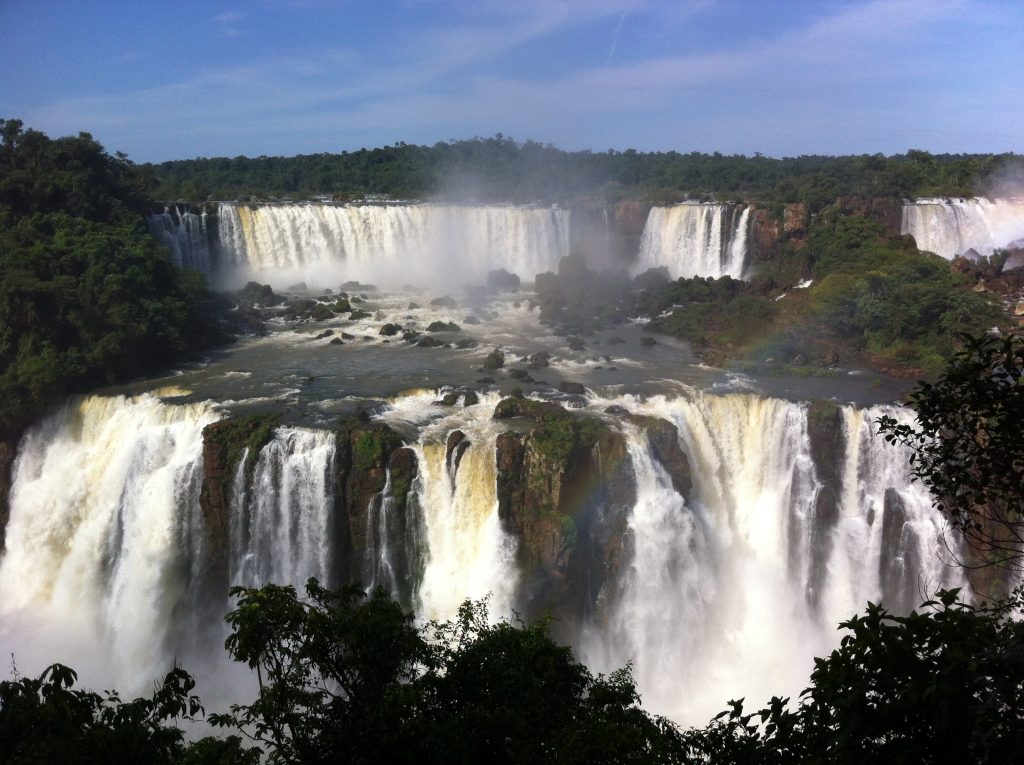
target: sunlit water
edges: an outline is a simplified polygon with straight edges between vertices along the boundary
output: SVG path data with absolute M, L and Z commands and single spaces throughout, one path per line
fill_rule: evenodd
M 430 307 L 438 292 L 366 293 L 367 319 L 272 325 L 267 337 L 249 339 L 174 373 L 75 401 L 29 431 L 18 452 L 6 549 L 0 562 L 0 652 L 16 654 L 19 671 L 30 675 L 56 659 L 84 669 L 84 680 L 139 693 L 176 658 L 204 675 L 200 690 L 214 706 L 237 695 L 240 676 L 219 653 L 224 629 L 195 623 L 194 606 L 205 551 L 198 499 L 202 471 L 202 427 L 232 413 L 284 409 L 286 422 L 258 456 L 252 479 L 236 474 L 230 536 L 230 575 L 233 583 L 304 582 L 307 576 L 325 577 L 336 552 L 331 535 L 333 423 L 364 407 L 402 434 L 414 451 L 419 471 L 413 490 L 423 570 L 411 604 L 426 618 L 450 617 L 463 598 L 489 596 L 494 616 L 509 615 L 521 582 L 515 563 L 516 541 L 503 530 L 497 516 L 495 440 L 506 426 L 491 419 L 494 406 L 513 386 L 601 416 L 625 435 L 637 499 L 628 519 L 628 565 L 609 587 L 606 619 L 581 626 L 574 645 L 595 669 L 608 670 L 631 661 L 648 707 L 686 722 L 702 722 L 732 697 L 798 692 L 816 656 L 836 644 L 836 621 L 891 588 L 959 582 L 932 554 L 940 531 L 925 495 L 907 482 L 904 457 L 870 436 L 870 423 L 901 386 L 839 369 L 826 379 L 752 377 L 698 365 L 686 345 L 659 336 L 655 346 L 641 346 L 644 326 L 627 323 L 586 338 L 586 350 L 570 351 L 564 338 L 542 324 L 528 292 L 475 298 L 453 290 L 456 308 Z M 824 389 L 847 405 L 842 519 L 829 533 L 831 551 L 823 580 L 812 582 L 807 550 L 815 533 L 811 509 L 820 481 L 808 452 L 806 399 Z M 613 405 L 673 422 L 695 476 L 690 499 L 678 495 L 636 427 L 603 411 Z M 905 495 L 909 535 L 895 585 L 880 580 L 882 505 L 886 487 Z M 421 331 L 434 320 L 456 322 L 462 330 L 437 337 L 475 339 L 477 348 L 418 348 L 378 333 L 385 321 Z M 466 386 L 482 394 L 479 404 L 463 408 L 439 405 L 441 385 Z M 445 440 L 457 428 L 470 440 L 457 472 L 445 460 Z M 527 370 L 536 383 L 509 379 L 508 368 L 527 368 L 523 356 L 545 349 L 551 366 Z M 387 587 L 390 550 L 381 544 L 371 576 Z M 496 346 L 506 351 L 506 369 L 482 372 L 482 360 Z M 581 382 L 586 396 L 559 394 L 559 381 Z M 367 521 L 379 524 L 389 505 L 383 495 Z M 338 346 L 328 342 L 343 332 L 354 336 Z M 809 602 L 808 589 L 823 593 L 817 606 Z

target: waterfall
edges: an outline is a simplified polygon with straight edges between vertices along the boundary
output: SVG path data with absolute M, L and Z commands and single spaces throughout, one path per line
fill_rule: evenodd
M 502 206 L 447 206 L 427 204 L 387 205 L 293 204 L 252 205 L 225 203 L 218 205 L 214 263 L 198 264 L 198 257 L 179 261 L 205 271 L 232 287 L 252 278 L 282 288 L 297 281 L 326 286 L 353 280 L 389 285 L 449 283 L 454 273 L 470 281 L 482 281 L 488 271 L 503 268 L 529 281 L 539 272 L 557 269 L 558 260 L 569 253 L 569 212 L 561 209 Z M 188 215 L 176 222 L 170 214 L 150 218 L 150 227 L 174 248 L 187 238 Z
M 829 594 L 824 601 L 830 605 L 830 616 L 834 621 L 856 609 L 866 600 L 882 601 L 895 610 L 907 612 L 941 587 L 947 588 L 965 586 L 962 570 L 957 568 L 953 559 L 961 551 L 945 549 L 954 543 L 951 537 L 941 542 L 947 530 L 945 521 L 932 506 L 931 496 L 924 485 L 907 480 L 909 454 L 905 448 L 885 444 L 877 435 L 877 418 L 888 415 L 908 424 L 913 422 L 912 413 L 898 407 L 874 407 L 866 409 L 843 407 L 843 426 L 846 449 L 840 522 L 837 531 L 837 549 L 830 562 Z
M 1024 198 L 987 199 L 983 198 L 924 198 L 904 202 L 901 229 L 901 233 L 912 235 L 919 249 L 935 253 L 948 260 L 973 250 L 980 255 L 991 255 L 994 249 L 1005 248 L 1012 244 L 1018 247 L 1024 246 L 1020 240 L 1024 239 Z
M 239 466 L 232 498 L 231 569 L 231 584 L 261 586 L 269 582 L 294 585 L 300 589 L 309 577 L 315 577 L 326 584 L 330 577 L 333 551 L 330 526 L 334 508 L 333 474 L 335 459 L 335 437 L 332 431 L 280 427 L 276 429 L 272 439 L 261 450 L 252 473 L 252 484 L 244 488 L 244 458 Z
M 201 477 L 202 429 L 221 416 L 207 404 L 169 405 L 153 394 L 131 398 L 95 396 L 73 401 L 29 431 L 21 443 L 14 470 L 6 551 L 0 563 L 0 637 L 5 655 L 15 650 L 23 666 L 61 661 L 101 673 L 105 681 L 133 688 L 166 671 L 181 632 L 179 620 L 188 608 L 191 509 L 197 506 Z
M 424 568 L 416 599 L 417 613 L 424 618 L 450 618 L 465 599 L 488 597 L 492 615 L 497 617 L 510 614 L 519 580 L 515 567 L 515 543 L 502 528 L 498 515 L 495 454 L 497 437 L 506 428 L 491 418 L 499 397 L 493 394 L 481 396 L 481 402 L 439 418 L 433 391 L 426 391 L 396 399 L 384 417 L 385 422 L 416 422 L 420 426 L 418 440 L 413 446 L 418 462 L 418 473 L 412 489 L 416 504 L 421 510 Z M 448 458 L 447 439 L 454 430 L 461 430 L 468 443 L 455 471 Z
M 740 280 L 746 273 L 749 207 L 739 208 L 729 204 L 686 202 L 669 207 L 654 207 L 650 210 L 641 238 L 639 259 L 633 270 L 636 274 L 651 268 L 666 267 L 673 278 L 700 276 L 718 278 L 727 275 Z
M 686 722 L 702 723 L 730 698 L 746 696 L 758 704 L 773 694 L 799 693 L 817 656 L 836 645 L 836 624 L 872 600 L 905 611 L 938 587 L 963 586 L 963 574 L 941 558 L 943 525 L 924 488 L 908 482 L 906 454 L 874 436 L 874 422 L 883 414 L 907 420 L 909 412 L 891 407 L 838 409 L 838 447 L 829 467 L 814 452 L 807 405 L 749 394 L 716 395 L 691 390 L 674 397 L 590 399 L 587 406 L 596 414 L 611 404 L 674 423 L 692 472 L 693 490 L 684 499 L 657 460 L 642 426 L 625 417 L 606 419 L 625 436 L 636 500 L 625 518 L 622 566 L 601 592 L 602 606 L 574 638 L 582 658 L 600 672 L 631 662 L 647 707 Z M 15 463 L 6 549 L 0 562 L 0 651 L 15 652 L 24 673 L 56 660 L 91 670 L 101 687 L 118 684 L 131 692 L 166 670 L 174 656 L 195 669 L 204 655 L 228 662 L 202 630 L 194 603 L 210 548 L 200 506 L 203 428 L 223 416 L 210 404 L 171 404 L 154 394 L 135 397 L 91 397 L 74 401 L 27 433 Z M 392 473 L 365 513 L 367 559 L 353 566 L 374 583 L 395 590 L 395 560 L 412 560 L 411 601 L 423 618 L 450 618 L 464 599 L 489 596 L 493 617 L 508 616 L 526 583 L 517 567 L 517 542 L 498 521 L 496 440 L 512 423 L 492 419 L 498 394 L 486 394 L 470 406 L 440 407 L 432 390 L 394 399 L 378 418 L 408 436 L 417 462 L 401 535 L 393 533 Z M 223 480 L 230 486 L 226 561 L 231 582 L 255 586 L 270 581 L 300 585 L 311 575 L 329 581 L 342 551 L 335 536 L 335 435 L 327 430 L 280 426 L 250 464 L 248 452 Z M 832 514 L 819 511 L 828 472 L 836 486 Z M 457 466 L 449 451 L 466 442 Z
M 613 597 L 609 623 L 592 625 L 582 639 L 582 654 L 595 668 L 607 670 L 631 661 L 646 703 L 678 719 L 698 723 L 721 709 L 726 699 L 746 696 L 758 704 L 773 694 L 797 694 L 806 682 L 813 656 L 829 652 L 836 641 L 836 624 L 872 600 L 905 612 L 938 586 L 963 586 L 963 572 L 944 566 L 938 558 L 942 525 L 924 490 L 907 482 L 906 456 L 870 434 L 875 418 L 896 409 L 842 409 L 845 441 L 841 519 L 833 526 L 815 516 L 815 504 L 822 486 L 810 447 L 806 405 L 740 394 L 718 396 L 697 393 L 679 398 L 655 397 L 646 402 L 629 401 L 629 409 L 673 421 L 693 470 L 694 487 L 689 502 L 676 494 L 666 473 L 654 462 L 642 434 L 626 428 L 630 455 L 637 478 L 637 501 L 629 521 L 631 562 Z M 823 572 L 816 572 L 811 561 L 823 543 L 827 557 Z
M 208 219 L 207 213 L 204 209 L 200 214 L 193 213 L 184 207 L 177 206 L 173 208 L 166 207 L 163 213 L 148 216 L 148 227 L 155 238 L 170 249 L 173 261 L 179 267 L 209 273 L 211 269 L 211 263 L 207 223 Z

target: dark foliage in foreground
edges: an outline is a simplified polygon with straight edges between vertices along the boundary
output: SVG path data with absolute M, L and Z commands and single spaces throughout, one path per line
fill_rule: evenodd
M 1005 763 L 1015 761 L 1024 745 L 1024 624 L 1020 620 L 1023 599 L 1019 589 L 1014 597 L 992 608 L 975 609 L 959 601 L 957 591 L 940 591 L 934 600 L 906 617 L 898 617 L 873 604 L 840 626 L 847 631 L 839 648 L 823 659 L 817 659 L 811 682 L 796 705 L 775 697 L 765 709 L 747 713 L 742 700 L 730 702 L 731 709 L 719 715 L 707 728 L 685 732 L 689 754 L 701 762 L 769 765 L 799 763 L 832 763 L 853 765 L 863 763 Z
M 964 350 L 954 355 L 943 374 L 934 383 L 920 382 L 908 401 L 917 414 L 917 424 L 903 424 L 890 417 L 881 418 L 878 425 L 888 441 L 906 444 L 911 450 L 910 467 L 913 476 L 929 488 L 936 506 L 973 547 L 980 564 L 1020 568 L 1024 553 L 1024 368 L 1024 336 L 1012 334 L 1001 337 L 963 337 Z
M 305 762 L 512 763 L 674 762 L 681 754 L 679 734 L 670 722 L 643 712 L 629 670 L 595 678 L 570 650 L 551 641 L 544 624 L 489 623 L 484 604 L 465 603 L 454 620 L 420 627 L 381 589 L 367 596 L 354 585 L 332 593 L 311 579 L 302 600 L 291 587 L 235 588 L 239 607 L 227 617 L 234 631 L 226 644 L 231 656 L 259 671 L 260 691 L 256 701 L 210 719 L 216 725 L 248 731 L 266 749 L 272 762 L 301 763 Z
M 233 734 L 224 739 L 206 738 L 187 746 L 172 720 L 191 718 L 201 710 L 188 675 L 176 668 L 151 697 L 130 702 L 73 689 L 74 672 L 55 664 L 39 678 L 0 682 L 0 760 L 11 765 L 48 762 L 121 763 L 134 762 L 251 765 L 263 754 L 275 763 L 680 763 L 753 764 L 1013 762 L 1024 743 L 1024 629 L 1021 591 L 997 606 L 977 609 L 960 602 L 956 591 L 942 592 L 907 617 L 898 617 L 873 604 L 840 626 L 846 631 L 839 648 L 817 661 L 808 686 L 797 701 L 775 698 L 764 708 L 748 713 L 739 699 L 704 728 L 684 730 L 642 710 L 628 669 L 595 678 L 566 648 L 550 640 L 544 624 L 489 623 L 483 605 L 466 603 L 455 620 L 421 627 L 381 590 L 367 596 L 353 586 L 332 593 L 311 580 L 303 599 L 290 587 L 239 588 L 227 647 L 232 656 L 258 671 L 261 689 L 254 700 L 208 720 Z

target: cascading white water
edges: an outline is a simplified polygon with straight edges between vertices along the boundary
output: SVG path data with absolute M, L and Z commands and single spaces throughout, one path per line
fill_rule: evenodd
M 689 506 L 675 492 L 667 475 L 655 464 L 642 436 L 630 427 L 626 432 L 637 483 L 637 501 L 629 521 L 632 543 L 631 563 L 614 597 L 610 622 L 587 631 L 582 654 L 598 668 L 609 669 L 630 660 L 647 704 L 683 721 L 698 723 L 721 709 L 726 699 L 746 696 L 757 704 L 773 694 L 796 694 L 804 686 L 814 656 L 829 651 L 837 639 L 836 624 L 871 601 L 885 600 L 899 610 L 914 604 L 902 596 L 908 584 L 920 582 L 922 595 L 939 586 L 962 586 L 962 574 L 937 562 L 940 523 L 926 496 L 906 479 L 906 456 L 870 434 L 871 424 L 882 411 L 844 408 L 848 436 L 840 520 L 832 527 L 815 518 L 815 505 L 821 486 L 809 448 L 806 405 L 748 395 L 715 396 L 696 393 L 682 398 L 655 397 L 644 403 L 627 400 L 629 409 L 670 420 L 677 426 L 693 472 L 694 486 Z M 890 570 L 893 551 L 879 545 L 887 513 L 900 512 L 883 504 L 886 488 L 902 497 L 907 521 L 901 535 L 906 547 L 897 553 L 907 569 L 889 574 L 896 583 L 883 588 L 878 571 Z M 810 564 L 824 542 L 827 556 L 823 572 Z
M 498 515 L 495 454 L 496 437 L 506 429 L 491 416 L 498 397 L 490 394 L 478 404 L 461 409 L 449 416 L 436 419 L 423 427 L 414 448 L 418 462 L 418 474 L 413 489 L 422 512 L 426 564 L 417 594 L 419 616 L 427 618 L 451 618 L 465 599 L 489 597 L 491 614 L 498 616 L 510 614 L 518 580 L 515 564 L 515 542 L 502 529 Z M 398 398 L 385 418 L 418 418 L 436 397 L 431 391 Z M 454 481 L 446 455 L 446 439 L 455 428 L 463 431 L 469 444 L 462 456 Z
M 1024 239 L 1024 198 L 989 199 L 985 198 L 923 198 L 903 203 L 901 233 L 912 235 L 919 249 L 936 253 L 947 260 L 972 250 L 981 255 L 991 255 L 994 249 L 1002 248 Z
M 922 484 L 908 481 L 908 453 L 905 449 L 887 444 L 877 436 L 877 419 L 886 415 L 908 424 L 914 419 L 908 410 L 895 407 L 874 407 L 866 409 L 844 407 L 842 411 L 846 451 L 841 502 L 841 517 L 835 541 L 836 551 L 831 560 L 826 602 L 831 620 L 837 620 L 861 607 L 865 600 L 882 601 L 897 610 L 905 610 L 916 606 L 941 587 L 961 587 L 966 583 L 954 559 L 960 552 L 942 517 L 933 507 L 930 494 Z M 892 531 L 893 539 L 885 539 L 887 524 Z M 890 507 L 886 506 L 886 492 L 891 496 Z
M 0 564 L 0 638 L 5 656 L 13 652 L 30 672 L 53 661 L 63 661 L 132 691 L 169 669 L 180 610 L 188 606 L 191 507 L 197 507 L 201 479 L 202 429 L 221 417 L 209 404 L 174 405 L 163 403 L 156 394 L 132 398 L 95 396 L 72 402 L 31 430 L 22 441 L 15 466 L 5 553 Z
M 739 209 L 735 205 L 710 203 L 684 202 L 670 207 L 654 207 L 650 210 L 641 238 L 639 258 L 633 270 L 636 274 L 651 268 L 666 267 L 673 278 L 701 276 L 719 278 L 727 275 L 737 279 L 744 278 L 747 260 L 747 235 L 750 207 Z
M 922 487 L 907 483 L 906 455 L 872 436 L 872 424 L 881 414 L 908 417 L 901 409 L 844 407 L 838 514 L 828 521 L 815 515 L 823 482 L 812 459 L 807 406 L 753 395 L 689 393 L 684 396 L 591 400 L 592 409 L 614 404 L 676 424 L 695 484 L 688 502 L 678 495 L 639 427 L 621 419 L 637 491 L 628 522 L 626 563 L 617 581 L 608 583 L 601 623 L 591 624 L 578 639 L 582 657 L 596 669 L 613 669 L 631 660 L 647 707 L 686 722 L 702 723 L 731 697 L 746 696 L 755 704 L 772 694 L 799 692 L 816 656 L 831 649 L 837 639 L 836 624 L 873 600 L 904 609 L 939 586 L 962 586 L 963 576 L 937 558 L 942 525 Z M 0 561 L 0 650 L 16 652 L 26 671 L 56 660 L 91 669 L 98 682 L 119 684 L 130 693 L 166 669 L 196 624 L 187 611 L 203 548 L 199 498 L 203 427 L 221 416 L 208 404 L 172 405 L 151 394 L 134 398 L 89 398 L 68 407 L 31 430 L 18 451 L 5 556 Z M 438 407 L 433 390 L 396 398 L 380 419 L 414 436 L 418 469 L 408 513 L 417 513 L 416 555 L 422 562 L 412 600 L 424 618 L 449 618 L 464 599 L 490 596 L 493 616 L 508 615 L 517 595 L 516 543 L 501 528 L 497 512 L 495 441 L 509 424 L 492 419 L 497 393 L 467 407 Z M 279 427 L 248 473 L 243 462 L 232 477 L 228 572 L 233 583 L 260 585 L 267 581 L 300 585 L 310 574 L 327 580 L 337 553 L 332 546 L 334 435 L 329 431 Z M 385 587 L 393 540 L 387 532 L 391 479 L 366 516 L 368 543 Z M 469 443 L 456 472 L 446 457 L 446 440 L 458 428 Z
M 167 207 L 162 214 L 150 215 L 147 221 L 150 231 L 159 241 L 170 249 L 173 261 L 178 267 L 210 273 L 211 265 L 207 223 L 208 217 L 205 210 L 198 214 L 191 212 L 186 208 L 178 206 L 173 209 Z
M 528 280 L 540 272 L 556 269 L 559 259 L 569 253 L 569 211 L 550 208 L 527 208 L 506 206 L 372 205 L 289 204 L 256 206 L 223 203 L 218 208 L 218 233 L 219 269 L 224 278 L 235 283 L 253 278 L 283 287 L 298 279 L 311 284 L 332 284 L 349 279 L 392 285 L 450 283 L 453 275 L 480 282 L 488 271 L 503 268 Z
M 334 509 L 333 473 L 335 460 L 335 437 L 332 431 L 282 427 L 275 430 L 273 438 L 261 450 L 252 472 L 252 484 L 240 492 L 238 488 L 244 484 L 244 459 L 234 482 L 231 513 L 231 583 L 249 586 L 261 586 L 269 582 L 302 586 L 309 577 L 315 577 L 325 584 L 329 578 L 333 551 L 329 525 Z

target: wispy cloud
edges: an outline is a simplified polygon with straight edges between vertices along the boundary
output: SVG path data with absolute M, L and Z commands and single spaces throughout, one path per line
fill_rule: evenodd
M 238 11 L 227 11 L 211 17 L 210 21 L 214 23 L 218 28 L 220 34 L 230 37 L 241 36 L 244 32 L 241 25 L 245 20 L 245 14 Z
M 1024 101 L 1010 75 L 987 72 L 965 85 L 964 63 L 942 45 L 948 27 L 987 29 L 1006 21 L 989 6 L 979 14 L 973 1 L 874 0 L 830 6 L 831 12 L 695 52 L 677 44 L 646 53 L 636 45 L 618 48 L 624 30 L 658 30 L 661 40 L 680 36 L 722 9 L 705 0 L 666 4 L 643 0 L 596 0 L 586 3 L 526 1 L 514 4 L 488 2 L 445 4 L 445 21 L 395 33 L 384 45 L 368 50 L 357 42 L 311 49 L 304 56 L 255 58 L 240 65 L 205 69 L 169 84 L 122 93 L 63 99 L 25 117 L 52 130 L 88 129 L 99 135 L 145 136 L 161 157 L 333 150 L 403 140 L 422 142 L 496 132 L 554 142 L 568 148 L 641 147 L 780 153 L 958 147 L 967 135 L 994 148 L 1020 148 L 1020 136 L 1009 126 L 1024 123 Z M 578 57 L 544 73 L 507 66 L 574 36 L 589 29 L 597 47 Z M 228 12 L 209 19 L 224 29 L 247 22 L 242 13 Z M 1003 62 L 1010 73 L 1024 62 L 1019 53 L 1016 61 Z

